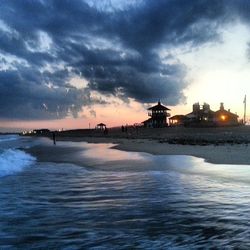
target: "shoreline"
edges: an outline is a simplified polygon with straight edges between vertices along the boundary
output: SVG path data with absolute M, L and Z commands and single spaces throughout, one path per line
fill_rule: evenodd
M 164 143 L 154 142 L 145 143 L 142 145 L 134 142 L 130 144 L 120 144 L 113 147 L 116 149 L 129 151 L 136 152 L 144 152 L 149 153 L 155 155 L 184 155 L 191 156 L 204 159 L 206 162 L 216 164 L 241 165 L 250 165 L 250 147 L 247 145 L 232 145 L 228 144 L 222 145 L 207 145 L 203 146 L 199 145 L 180 145 Z
M 148 153 L 154 155 L 182 155 L 193 156 L 199 158 L 203 158 L 207 162 L 215 164 L 245 165 L 250 165 L 250 146 L 247 144 L 240 144 L 208 145 L 186 145 L 163 143 L 159 142 L 155 140 L 143 139 L 126 139 L 100 140 L 97 138 L 85 138 L 84 141 L 91 143 L 113 143 L 118 145 L 111 147 L 118 150 L 133 152 L 143 152 Z
M 58 145 L 61 142 L 70 142 L 77 143 L 84 142 L 94 144 L 116 144 L 110 148 L 130 152 L 142 152 L 154 155 L 180 155 L 193 156 L 198 158 L 202 158 L 207 162 L 215 164 L 244 165 L 250 165 L 250 145 L 246 144 L 229 144 L 229 143 L 221 145 L 212 144 L 206 145 L 189 145 L 171 144 L 153 139 L 132 139 L 122 138 L 100 137 L 57 137 Z M 71 163 L 82 164 L 83 159 L 79 151 L 83 151 L 83 148 L 76 146 L 69 146 L 66 145 L 62 146 L 44 145 L 38 146 L 25 150 L 38 158 L 38 160 L 47 161 Z
M 229 164 L 250 165 L 250 126 L 241 126 L 237 127 L 200 128 L 173 127 L 156 129 L 140 128 L 136 130 L 131 126 L 126 133 L 122 132 L 120 128 L 110 128 L 108 134 L 104 134 L 103 131 L 90 129 L 68 130 L 69 131 L 56 132 L 56 140 L 59 141 L 84 142 L 93 143 L 110 143 L 117 144 L 112 148 L 119 150 L 134 152 L 143 152 L 155 155 L 184 155 L 202 158 L 207 162 L 217 164 Z M 47 134 L 46 137 L 52 139 L 51 134 Z M 38 138 L 42 136 L 37 135 L 33 138 Z M 62 153 L 67 155 L 67 150 Z M 42 154 L 46 155 L 46 151 Z

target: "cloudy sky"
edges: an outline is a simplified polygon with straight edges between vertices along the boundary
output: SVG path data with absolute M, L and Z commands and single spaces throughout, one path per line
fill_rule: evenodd
M 172 109 L 172 115 L 189 113 L 194 102 L 208 102 L 214 110 L 218 109 L 220 102 L 224 102 L 224 106 L 242 117 L 244 95 L 250 96 L 250 0 L 94 0 L 0 0 L 0 131 L 31 128 L 77 128 L 93 126 L 100 122 L 105 122 L 110 126 L 140 122 L 147 118 L 146 108 L 159 100 Z

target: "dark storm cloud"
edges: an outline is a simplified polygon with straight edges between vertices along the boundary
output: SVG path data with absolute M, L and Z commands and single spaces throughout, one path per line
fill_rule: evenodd
M 102 100 L 91 98 L 91 91 L 94 90 L 109 96 L 113 95 L 124 100 L 131 98 L 143 103 L 154 102 L 161 99 L 172 105 L 182 102 L 185 98 L 182 91 L 188 84 L 185 80 L 187 70 L 185 65 L 177 62 L 171 63 L 160 58 L 160 49 L 170 50 L 175 47 L 186 45 L 191 47 L 218 40 L 221 26 L 232 19 L 234 13 L 235 17 L 245 11 L 240 9 L 245 4 L 249 7 L 248 1 L 235 1 L 199 0 L 193 1 L 173 0 L 148 0 L 135 5 L 112 11 L 101 10 L 83 1 L 57 0 L 26 0 L 25 2 L 16 0 L 2 0 L 0 4 L 0 55 L 2 64 L 6 65 L 5 70 L 0 71 L 0 118 L 47 119 L 62 118 L 72 113 L 75 117 L 84 106 L 102 102 Z M 76 75 L 84 77 L 88 82 L 88 86 L 83 89 L 78 89 L 70 85 L 70 79 Z M 15 57 L 16 62 L 6 63 L 9 56 Z M 241 17 L 248 21 L 247 15 Z
M 45 84 L 43 77 L 39 72 L 26 72 L 30 75 L 26 77 L 25 73 L 26 69 L 19 68 L 18 70 L 0 71 L 0 87 L 1 91 L 0 106 L 0 111 L 1 117 L 22 119 L 24 114 L 26 119 L 34 119 L 39 117 L 39 119 L 49 119 L 64 118 L 68 113 L 72 113 L 75 117 L 82 107 L 82 106 L 91 102 L 90 96 L 87 91 L 79 90 L 72 88 L 50 87 Z
M 166 43 L 174 46 L 177 43 L 191 42 L 197 44 L 202 43 L 217 37 L 217 29 L 209 29 L 217 25 L 219 20 L 223 17 L 225 8 L 224 7 L 223 1 L 214 0 L 206 1 L 202 0 L 190 1 L 176 0 L 178 1 L 163 1 L 165 0 L 153 1 L 148 0 L 144 2 L 140 8 L 136 8 L 128 12 L 123 10 L 118 19 L 113 22 L 117 24 L 115 28 L 118 33 L 128 45 L 142 51 L 150 49 L 162 43 Z
M 237 16 L 241 22 L 242 22 L 248 26 L 250 26 L 250 14 L 249 16 L 250 10 L 250 1 L 246 0 L 240 0 L 240 2 L 235 1 L 231 0 L 230 1 L 231 6 L 233 6 L 230 10 L 231 14 L 233 15 L 235 11 L 237 14 Z M 250 40 L 247 45 L 248 49 L 247 47 L 246 55 L 248 58 L 249 61 L 250 59 Z

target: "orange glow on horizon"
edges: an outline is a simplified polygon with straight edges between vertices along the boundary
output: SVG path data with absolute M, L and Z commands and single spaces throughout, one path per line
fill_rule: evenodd
M 86 108 L 80 115 L 79 113 L 79 118 L 67 118 L 55 120 L 47 120 L 25 121 L 1 121 L 1 130 L 21 131 L 37 129 L 64 130 L 76 129 L 93 128 L 99 123 L 103 123 L 107 125 L 107 127 L 112 127 L 121 126 L 126 124 L 131 125 L 136 123 L 140 123 L 148 118 L 146 108 L 140 104 L 135 102 L 131 102 L 130 104 L 119 104 L 111 106 L 112 105 L 96 105 L 93 108 L 95 112 L 95 116 L 91 115 L 90 109 Z
M 113 104 L 107 105 L 95 105 L 92 107 L 85 107 L 83 112 L 79 114 L 79 118 L 69 118 L 50 120 L 22 121 L 1 121 L 0 131 L 7 132 L 16 132 L 27 131 L 35 129 L 65 130 L 75 129 L 79 129 L 94 128 L 98 123 L 102 123 L 106 124 L 108 128 L 113 127 L 125 125 L 132 125 L 136 123 L 141 123 L 149 118 L 147 108 L 148 107 L 134 101 L 130 101 L 130 103 L 125 103 L 121 102 Z M 192 107 L 189 103 L 185 105 L 170 106 L 166 103 L 162 103 L 171 109 L 171 116 L 178 115 L 186 115 L 192 111 Z M 220 116 L 221 121 L 224 121 L 228 118 L 224 115 Z M 216 104 L 210 108 L 216 110 Z M 94 116 L 93 113 L 93 109 L 94 111 Z

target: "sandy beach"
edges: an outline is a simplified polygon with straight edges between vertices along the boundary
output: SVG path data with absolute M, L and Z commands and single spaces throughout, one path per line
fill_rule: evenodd
M 102 132 L 98 131 L 78 130 L 80 131 L 66 131 L 62 133 L 58 133 L 56 137 L 58 141 L 86 142 L 91 143 L 113 143 L 112 148 L 119 150 L 138 152 L 144 152 L 157 155 L 187 155 L 205 159 L 208 162 L 218 164 L 233 164 L 250 165 L 250 128 L 247 126 L 243 127 L 223 128 L 176 128 L 154 129 L 145 129 L 141 128 L 137 131 L 131 127 L 127 133 L 123 133 L 118 129 L 110 130 L 108 135 L 104 135 Z M 37 146 L 28 150 L 28 151 L 43 161 L 48 161 L 81 163 L 81 157 L 79 153 L 82 149 L 78 146 L 69 148 L 66 146 L 62 147 L 46 146 Z

